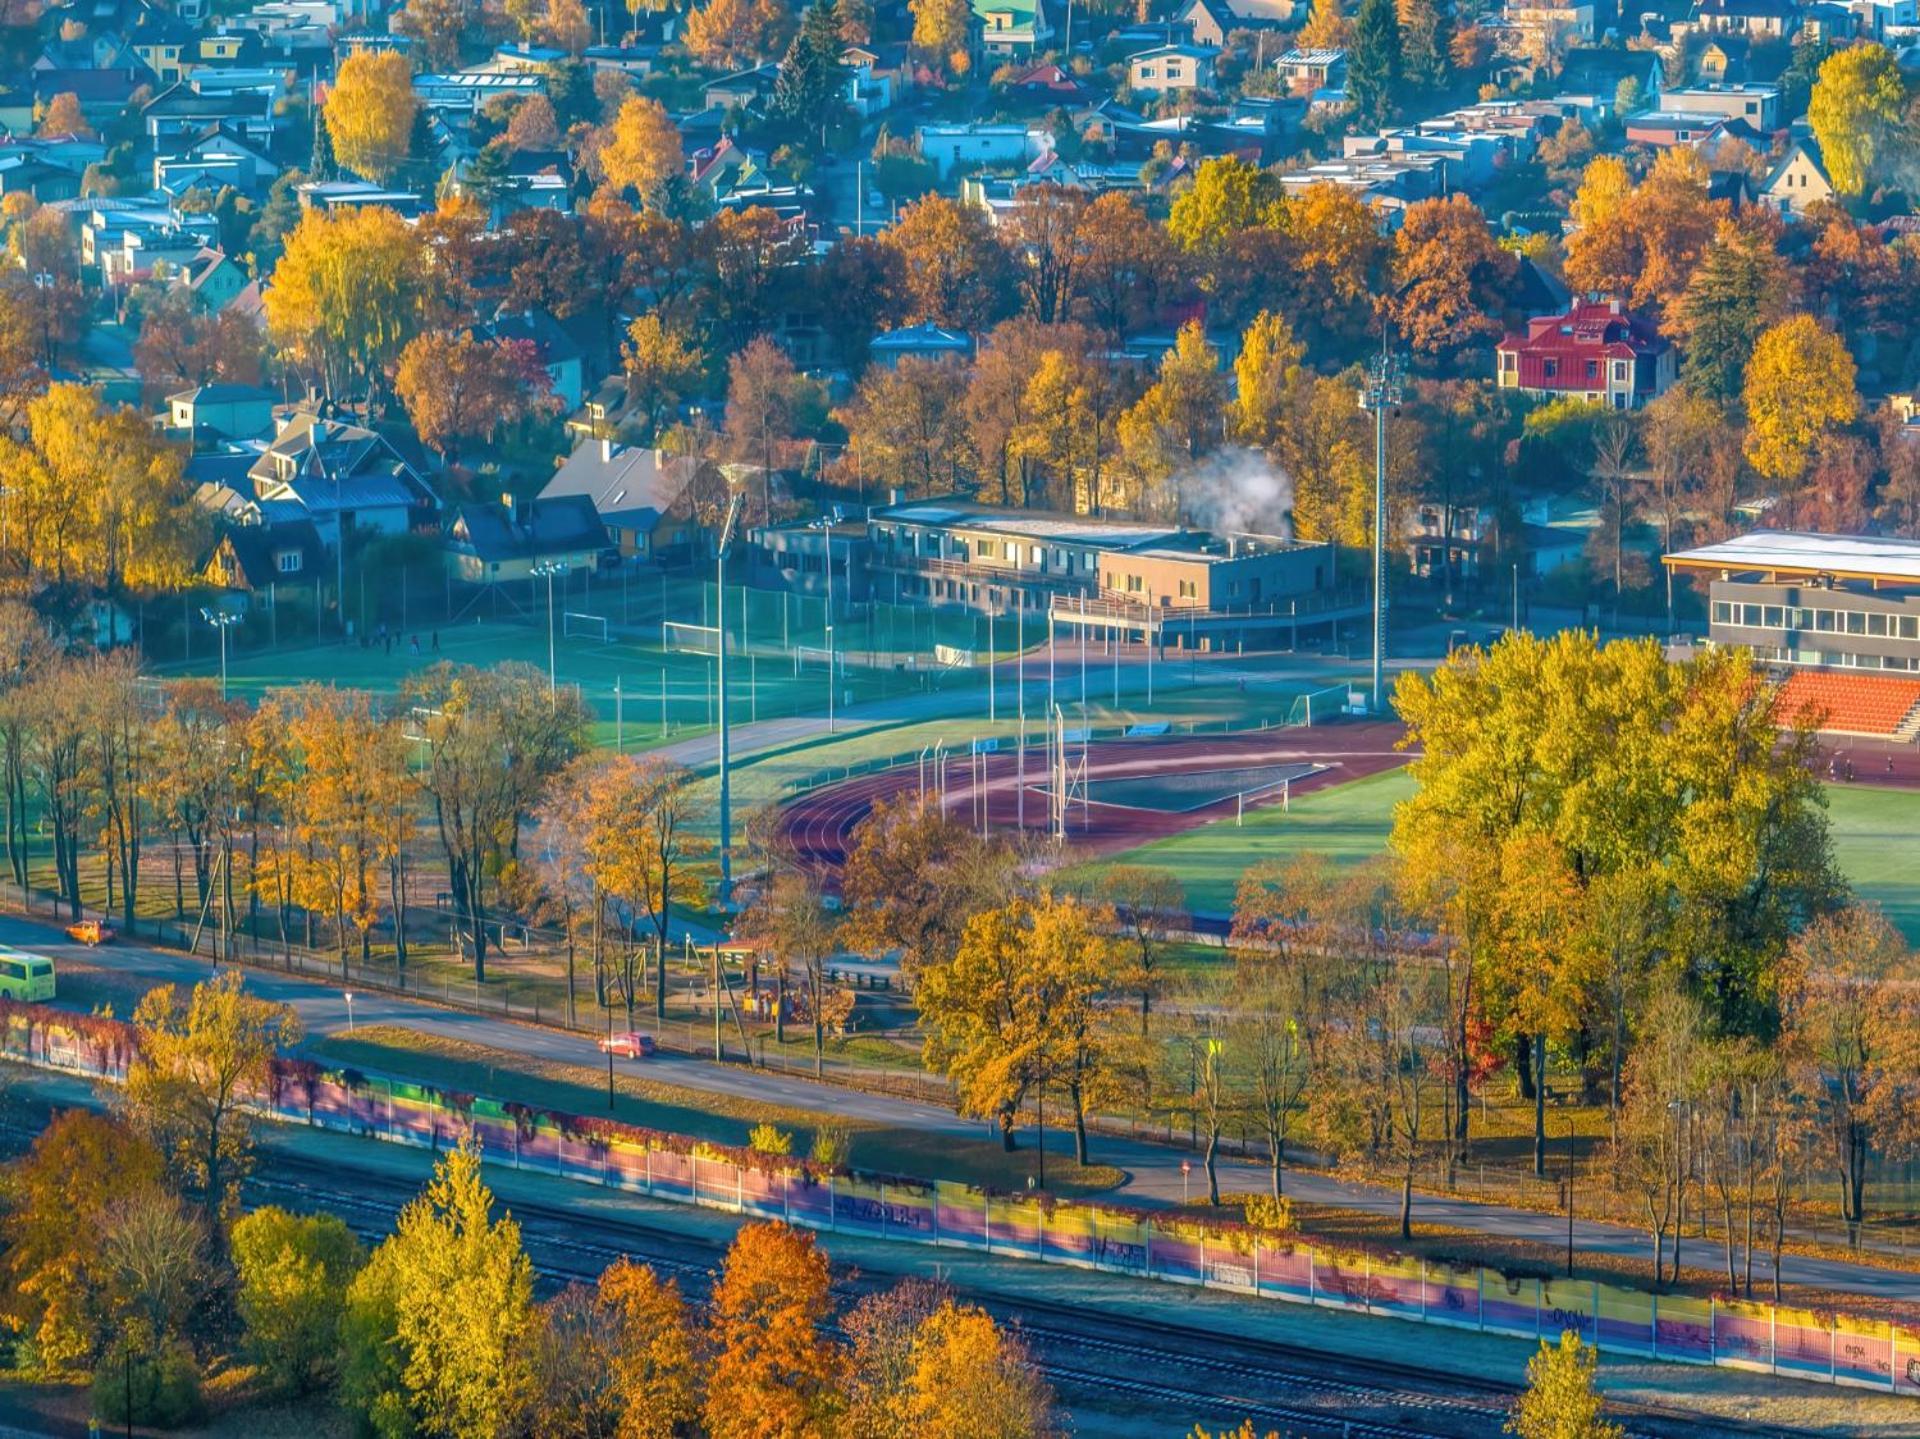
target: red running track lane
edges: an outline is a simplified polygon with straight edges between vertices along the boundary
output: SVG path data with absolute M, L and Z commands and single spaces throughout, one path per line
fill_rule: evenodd
M 1195 773 L 1253 765 L 1297 763 L 1324 766 L 1321 772 L 1294 781 L 1291 791 L 1306 794 L 1404 764 L 1409 755 L 1396 748 L 1405 731 L 1397 722 L 1356 720 L 1224 736 L 1168 736 L 1095 742 L 1087 750 L 1088 779 Z M 856 828 L 879 802 L 919 789 L 919 766 L 908 764 L 815 791 L 789 802 L 781 812 L 781 831 L 800 858 L 836 885 Z M 1067 834 L 1084 854 L 1102 855 L 1214 822 L 1233 812 L 1233 797 L 1182 813 L 1095 803 L 1074 807 Z M 1020 807 L 1017 757 L 1011 750 L 987 755 L 984 782 L 989 829 L 1004 832 L 1016 827 Z M 946 811 L 966 823 L 977 819 L 970 756 L 963 750 L 948 757 Z M 1026 756 L 1025 830 L 1043 835 L 1049 822 L 1043 752 L 1030 748 Z M 928 763 L 929 793 L 935 785 Z M 1263 803 L 1279 801 L 1275 791 Z

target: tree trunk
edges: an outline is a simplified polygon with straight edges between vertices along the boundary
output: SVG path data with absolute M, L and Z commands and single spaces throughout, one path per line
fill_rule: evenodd
M 1414 1161 L 1411 1152 L 1403 1175 L 1401 1189 L 1400 1218 L 1400 1237 L 1404 1240 L 1411 1240 L 1411 1218 L 1414 1170 Z
M 663 932 L 656 935 L 656 1017 L 663 1025 L 666 1018 L 666 1002 L 667 982 L 665 952 L 665 936 Z
M 1272 1198 L 1279 1200 L 1283 1195 L 1284 1139 L 1277 1135 L 1270 1135 L 1269 1141 L 1270 1151 L 1270 1181 Z
M 1534 1094 L 1534 1170 L 1536 1177 L 1546 1177 L 1545 1109 L 1546 1053 L 1546 1038 L 1541 1034 L 1533 1038 Z
M 1016 1109 L 1013 1105 L 1002 1108 L 998 1115 L 1003 1151 L 1012 1154 L 1016 1149 L 1015 1129 Z
M 1069 1091 L 1073 1112 L 1076 1162 L 1083 1167 L 1088 1165 L 1089 1157 L 1083 1086 L 1080 1079 L 1076 1078 L 1069 1083 Z

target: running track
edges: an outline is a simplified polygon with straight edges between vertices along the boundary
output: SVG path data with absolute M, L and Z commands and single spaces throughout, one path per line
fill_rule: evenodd
M 1265 764 L 1314 764 L 1325 768 L 1292 784 L 1294 792 L 1310 792 L 1399 766 L 1408 756 L 1394 747 L 1405 731 L 1397 722 L 1356 720 L 1222 736 L 1170 736 L 1095 742 L 1087 749 L 1088 780 L 1208 771 Z M 921 767 L 908 764 L 811 792 L 786 804 L 781 813 L 781 831 L 802 861 L 836 884 L 856 828 L 880 801 L 919 791 Z M 1073 805 L 1067 835 L 1081 853 L 1106 854 L 1219 820 L 1233 813 L 1236 801 L 1231 796 L 1211 805 L 1178 813 L 1093 802 Z M 1014 830 L 1022 814 L 1017 756 L 1011 750 L 986 755 L 983 782 L 989 831 Z M 964 749 L 946 759 L 946 808 L 948 814 L 971 825 L 979 819 L 972 759 Z M 1025 830 L 1037 836 L 1046 832 L 1049 810 L 1044 752 L 1030 747 L 1025 755 Z M 926 769 L 929 794 L 936 790 L 931 762 Z M 1070 757 L 1077 760 L 1080 747 L 1069 742 Z M 1279 800 L 1274 792 L 1263 803 Z

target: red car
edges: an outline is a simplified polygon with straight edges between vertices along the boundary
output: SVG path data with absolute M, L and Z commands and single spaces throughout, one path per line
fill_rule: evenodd
M 631 1059 L 651 1057 L 655 1051 L 654 1037 L 643 1033 L 630 1031 L 611 1035 L 599 1041 L 599 1046 L 603 1052 Z

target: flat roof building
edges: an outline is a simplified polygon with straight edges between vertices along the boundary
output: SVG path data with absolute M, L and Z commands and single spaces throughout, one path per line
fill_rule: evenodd
M 1920 738 L 1920 542 L 1887 537 L 1762 530 L 1667 555 L 1664 562 L 1673 572 L 1707 577 L 1710 642 L 1745 647 L 1784 675 L 1780 713 L 1825 731 L 1907 742 Z

